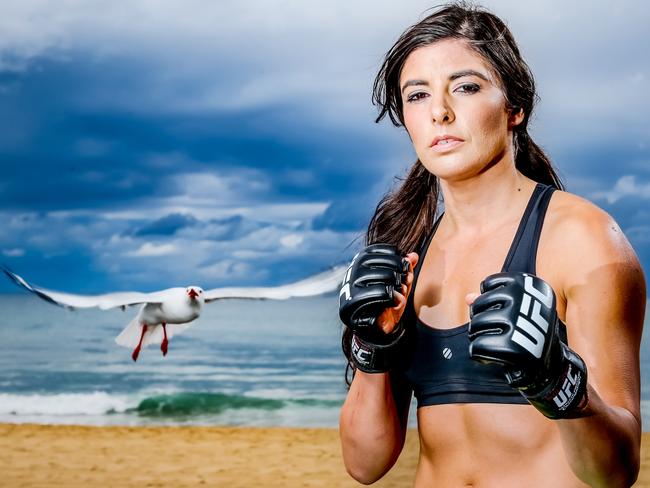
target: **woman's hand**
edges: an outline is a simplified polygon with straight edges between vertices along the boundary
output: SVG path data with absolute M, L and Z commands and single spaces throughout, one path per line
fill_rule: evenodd
M 377 325 L 381 328 L 384 333 L 389 334 L 394 330 L 401 317 L 404 312 L 414 279 L 414 269 L 417 264 L 419 257 L 417 253 L 411 252 L 404 257 L 409 261 L 409 272 L 407 276 L 407 283 L 402 286 L 401 293 L 396 290 L 394 292 L 394 298 L 395 306 L 385 309 L 381 315 L 377 319 Z

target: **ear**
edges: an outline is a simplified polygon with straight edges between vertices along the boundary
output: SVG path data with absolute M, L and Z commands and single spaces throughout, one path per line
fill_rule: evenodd
M 510 129 L 514 128 L 514 127 L 519 125 L 524 121 L 525 115 L 523 108 L 518 106 L 514 106 L 509 109 L 508 125 Z

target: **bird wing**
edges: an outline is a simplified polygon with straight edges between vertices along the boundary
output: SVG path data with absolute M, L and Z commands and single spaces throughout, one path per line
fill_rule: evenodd
M 286 299 L 294 297 L 302 297 L 313 296 L 327 293 L 336 290 L 340 287 L 347 266 L 339 266 L 329 270 L 290 284 L 273 287 L 263 287 L 215 288 L 204 292 L 205 303 L 221 299 Z
M 169 293 L 170 290 L 164 290 L 150 293 L 132 292 L 119 292 L 97 295 L 78 295 L 70 294 L 33 286 L 20 276 L 3 266 L 3 271 L 14 283 L 30 292 L 35 294 L 44 300 L 56 305 L 69 309 L 98 307 L 103 310 L 118 307 L 123 307 L 144 303 L 161 303 Z

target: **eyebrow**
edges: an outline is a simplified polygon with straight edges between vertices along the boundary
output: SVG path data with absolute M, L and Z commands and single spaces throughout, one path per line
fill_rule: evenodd
M 468 76 L 475 76 L 485 81 L 490 81 L 484 74 L 474 70 L 468 69 L 469 70 L 464 70 L 453 73 L 449 76 L 449 80 L 453 81 L 460 78 Z M 401 92 L 403 93 L 405 89 L 411 86 L 428 86 L 429 83 L 425 80 L 417 79 L 413 79 L 405 82 L 402 87 Z

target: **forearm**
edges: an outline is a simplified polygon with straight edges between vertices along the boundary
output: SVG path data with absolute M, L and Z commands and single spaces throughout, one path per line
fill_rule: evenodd
M 639 472 L 641 430 L 639 420 L 625 408 L 608 406 L 592 387 L 588 387 L 589 402 L 584 412 L 585 416 L 577 419 L 557 420 L 566 456 L 573 471 L 581 480 L 593 487 L 604 487 L 611 488 L 632 486 Z
M 395 463 L 403 447 L 405 435 L 405 428 L 402 424 L 391 390 L 390 377 L 387 373 L 379 374 L 368 374 L 357 371 L 340 414 L 340 433 L 344 463 L 349 474 L 361 483 L 371 483 L 382 477 Z

